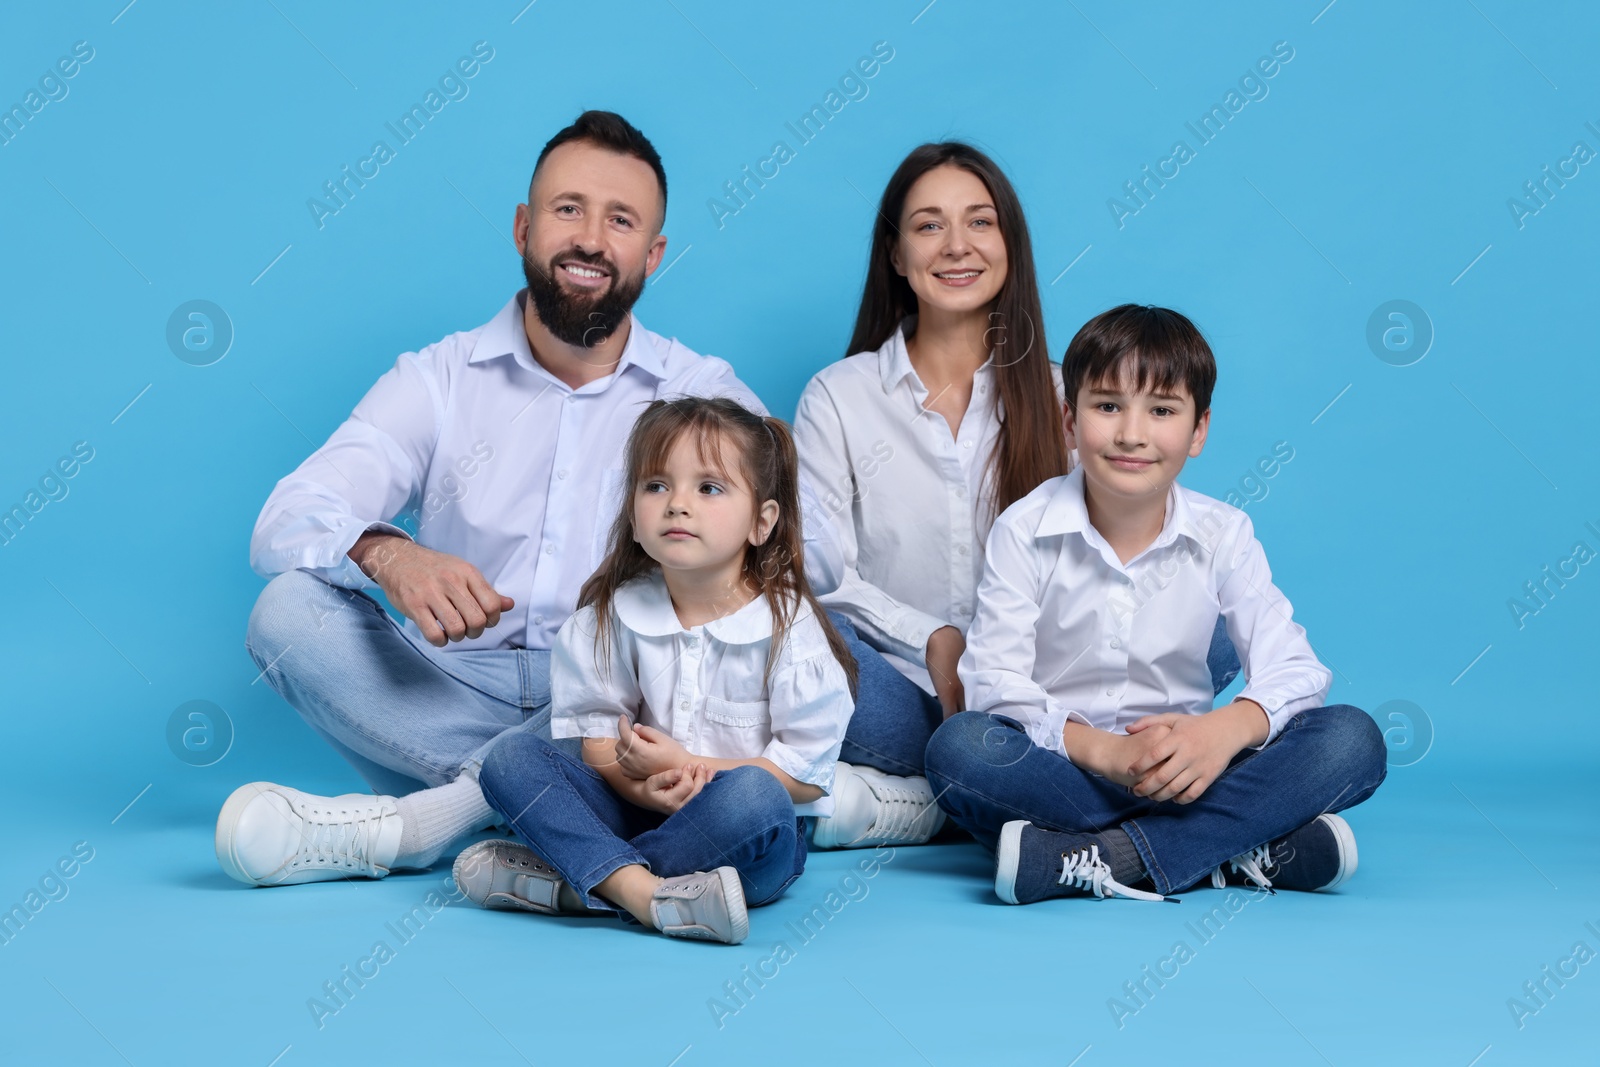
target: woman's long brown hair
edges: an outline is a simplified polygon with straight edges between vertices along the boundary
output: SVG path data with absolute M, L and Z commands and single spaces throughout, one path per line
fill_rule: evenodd
M 1003 172 L 986 154 L 965 143 L 953 141 L 920 145 L 909 154 L 890 178 L 878 207 L 863 294 L 846 356 L 880 348 L 906 317 L 918 311 L 917 298 L 908 281 L 895 270 L 891 255 L 901 235 L 899 224 L 910 187 L 927 172 L 944 164 L 959 167 L 982 180 L 993 200 L 1008 259 L 1007 275 L 991 311 L 991 330 L 985 335 L 992 343 L 999 402 L 1005 412 L 996 445 L 988 461 L 989 500 L 996 516 L 1047 479 L 1068 473 L 1069 461 L 1061 409 L 1051 373 L 1031 241 L 1019 198 Z
M 765 597 L 772 612 L 773 630 L 766 667 L 767 680 L 802 602 L 812 610 L 848 679 L 853 698 L 856 691 L 856 662 L 812 592 L 804 572 L 804 548 L 799 501 L 798 460 L 790 428 L 780 419 L 759 416 L 728 398 L 684 397 L 653 401 L 636 422 L 628 440 L 624 499 L 610 533 L 607 556 L 581 590 L 577 607 L 595 606 L 597 665 L 604 671 L 609 658 L 613 600 L 618 590 L 629 581 L 660 568 L 635 538 L 634 503 L 639 487 L 665 470 L 667 459 L 678 440 L 686 434 L 694 434 L 702 462 L 721 470 L 721 442 L 730 442 L 739 457 L 739 478 L 750 488 L 757 508 L 767 499 L 778 502 L 777 520 L 762 545 L 746 545 L 741 580 L 750 592 Z

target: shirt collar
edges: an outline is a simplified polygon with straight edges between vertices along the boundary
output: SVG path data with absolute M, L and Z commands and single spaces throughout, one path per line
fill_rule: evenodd
M 1105 541 L 1089 520 L 1084 492 L 1084 474 L 1082 465 L 1075 465 L 1072 471 L 1060 481 L 1047 504 L 1034 534 L 1038 538 L 1076 532 L 1097 545 Z M 1202 546 L 1201 531 L 1196 527 L 1194 514 L 1184 494 L 1175 481 L 1169 489 L 1163 529 L 1145 552 L 1166 546 L 1182 535 L 1198 546 Z
M 672 636 L 689 632 L 679 621 L 661 573 L 657 570 L 625 584 L 616 591 L 612 602 L 618 619 L 633 632 L 652 637 Z M 769 638 L 773 631 L 771 610 L 764 595 L 757 597 L 733 613 L 703 624 L 706 633 L 726 644 L 750 644 Z
M 528 290 L 524 289 L 513 296 L 495 317 L 483 327 L 468 362 L 476 363 L 511 355 L 523 368 L 543 374 L 548 374 L 534 359 L 523 322 L 523 312 Z M 614 375 L 634 366 L 658 379 L 666 379 L 667 372 L 663 356 L 659 349 L 662 340 L 644 328 L 637 318 L 629 312 L 630 328 L 628 337 Z
M 915 375 L 906 344 L 907 332 L 915 332 L 917 316 L 913 314 L 905 317 L 889 340 L 878 350 L 880 375 L 884 391 L 890 392 L 909 376 L 913 382 L 913 390 L 925 393 L 927 389 Z M 975 380 L 991 378 L 993 371 L 993 352 L 990 358 L 975 371 Z

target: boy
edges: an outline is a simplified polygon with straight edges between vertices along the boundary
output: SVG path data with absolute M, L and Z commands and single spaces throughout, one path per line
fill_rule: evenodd
M 1044 483 L 997 518 L 988 540 L 978 608 L 958 670 L 970 710 L 953 715 L 934 734 L 927 751 L 927 776 L 947 815 L 997 853 L 996 894 L 1011 904 L 1092 893 L 1156 900 L 1210 877 L 1214 886 L 1244 879 L 1266 888 L 1331 889 L 1350 877 L 1358 863 L 1354 835 L 1337 813 L 1370 797 L 1386 774 L 1380 730 L 1365 712 L 1350 706 L 1322 707 L 1331 680 L 1274 584 L 1250 522 L 1240 510 L 1175 485 L 1186 458 L 1198 456 L 1206 440 L 1216 368 L 1209 346 L 1188 318 L 1166 309 L 1123 304 L 1090 320 L 1073 339 L 1063 360 L 1068 444 L 1079 451 L 1074 471 Z M 1215 710 L 1206 653 L 1219 613 L 1244 666 L 1247 682 L 1240 698 Z

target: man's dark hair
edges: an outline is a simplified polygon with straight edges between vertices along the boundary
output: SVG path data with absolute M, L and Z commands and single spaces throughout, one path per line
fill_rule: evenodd
M 1062 372 L 1067 402 L 1076 414 L 1080 390 L 1130 377 L 1136 391 L 1185 389 L 1195 402 L 1195 419 L 1209 409 L 1217 374 L 1213 353 L 1200 331 L 1187 317 L 1171 309 L 1126 303 L 1099 314 L 1087 322 L 1072 339 L 1062 360 Z
M 667 196 L 667 180 L 660 157 L 649 140 L 635 127 L 617 113 L 608 111 L 588 110 L 579 115 L 573 123 L 556 134 L 546 143 L 538 157 L 530 183 L 530 187 L 545 159 L 554 149 L 569 142 L 584 141 L 620 154 L 638 158 L 650 166 L 657 177 L 662 199 L 662 219 L 665 219 Z

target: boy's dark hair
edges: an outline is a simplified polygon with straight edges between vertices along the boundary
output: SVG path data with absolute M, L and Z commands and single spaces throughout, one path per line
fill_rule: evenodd
M 1174 390 L 1182 386 L 1195 401 L 1195 419 L 1209 409 L 1217 373 L 1213 353 L 1199 329 L 1185 316 L 1173 310 L 1148 305 L 1124 304 L 1099 314 L 1087 322 L 1071 340 L 1061 364 L 1067 403 L 1076 414 L 1079 390 L 1130 377 L 1136 390 Z
M 588 110 L 578 116 L 574 122 L 554 135 L 544 146 L 537 158 L 530 187 L 545 159 L 555 148 L 572 141 L 584 141 L 620 154 L 635 157 L 647 163 L 655 173 L 661 192 L 663 221 L 665 217 L 667 197 L 667 180 L 660 157 L 649 140 L 642 133 L 619 114 L 610 111 Z

